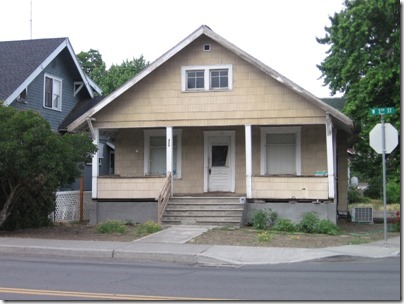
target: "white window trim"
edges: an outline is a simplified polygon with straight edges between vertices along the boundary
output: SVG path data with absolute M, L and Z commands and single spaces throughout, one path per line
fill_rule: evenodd
M 299 176 L 301 175 L 301 129 L 300 125 L 295 127 L 261 127 L 261 158 L 260 175 L 266 175 L 267 161 L 266 154 L 267 156 L 266 135 L 269 134 L 293 133 L 294 133 L 296 141 L 295 140 L 296 146 L 295 154 L 296 158 L 296 175 Z
M 63 83 L 63 79 L 52 75 L 50 74 L 45 73 L 44 75 L 44 79 L 43 102 L 43 106 L 44 108 L 53 110 L 62 112 L 62 101 Z M 58 108 L 50 107 L 46 106 L 45 98 L 46 94 L 46 78 L 50 78 L 53 80 L 59 81 L 60 83 L 60 99 L 59 106 Z
M 84 86 L 84 82 L 80 81 L 75 81 L 73 85 L 74 91 L 74 97 L 78 96 L 77 95 Z
M 228 91 L 233 89 L 233 64 L 228 64 L 224 65 L 208 65 L 186 66 L 181 67 L 181 86 L 182 92 L 215 91 Z M 228 88 L 216 88 L 212 89 L 210 83 L 210 70 L 228 70 Z M 194 71 L 196 70 L 204 70 L 204 89 L 187 89 L 187 71 Z
M 166 136 L 166 129 L 157 129 L 153 130 L 144 130 L 144 176 L 150 176 L 149 171 L 150 173 L 150 137 L 157 136 Z M 177 138 L 177 157 L 176 161 L 177 165 L 176 171 L 176 175 L 172 176 L 176 179 L 181 179 L 182 166 L 181 162 L 182 146 L 181 142 L 182 138 L 182 129 L 173 129 L 173 137 L 176 136 Z

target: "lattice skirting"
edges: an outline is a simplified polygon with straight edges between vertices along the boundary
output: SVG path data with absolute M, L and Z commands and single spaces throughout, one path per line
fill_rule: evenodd
M 80 220 L 80 191 L 62 191 L 56 193 L 56 203 L 55 210 L 49 217 L 56 222 L 61 221 L 76 221 Z M 84 191 L 83 196 L 83 220 L 89 220 L 91 212 L 95 209 L 95 204 L 92 200 L 91 195 L 91 191 Z

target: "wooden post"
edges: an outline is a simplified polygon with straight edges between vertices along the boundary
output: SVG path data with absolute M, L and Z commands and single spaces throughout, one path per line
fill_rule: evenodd
M 81 176 L 80 179 L 80 222 L 83 222 L 84 204 L 83 198 L 84 186 L 84 176 Z

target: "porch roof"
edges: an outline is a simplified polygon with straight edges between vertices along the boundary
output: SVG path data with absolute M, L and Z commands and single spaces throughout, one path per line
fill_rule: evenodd
M 74 121 L 67 127 L 67 131 L 74 131 L 81 128 L 86 124 L 86 120 L 94 115 L 117 98 L 159 67 L 191 43 L 203 35 L 205 35 L 221 45 L 275 80 L 280 83 L 286 86 L 333 117 L 333 120 L 342 128 L 351 134 L 353 127 L 353 121 L 348 117 L 333 107 L 329 105 L 314 95 L 299 86 L 287 78 L 250 55 L 214 32 L 207 25 L 202 25 L 187 37 L 152 63 L 138 74 L 106 97 L 100 102 L 85 112 Z

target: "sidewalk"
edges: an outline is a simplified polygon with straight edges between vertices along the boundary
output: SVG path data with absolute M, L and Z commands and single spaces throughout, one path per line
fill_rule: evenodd
M 22 255 L 48 255 L 72 257 L 86 257 L 124 259 L 150 261 L 173 262 L 188 264 L 217 265 L 247 265 L 270 264 L 289 263 L 306 261 L 332 257 L 345 256 L 376 258 L 400 256 L 400 237 L 388 239 L 386 247 L 382 241 L 360 245 L 352 245 L 324 248 L 281 248 L 213 245 L 194 245 L 185 243 L 206 231 L 212 227 L 202 226 L 174 226 L 138 240 L 130 242 L 83 241 L 16 238 L 0 237 L 0 253 L 8 253 Z

